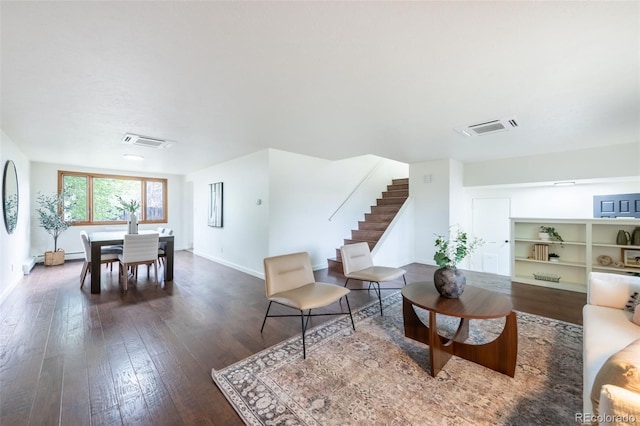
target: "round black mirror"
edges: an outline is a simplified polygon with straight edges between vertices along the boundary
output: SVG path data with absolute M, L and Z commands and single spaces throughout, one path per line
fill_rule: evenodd
M 3 178 L 3 204 L 4 220 L 7 231 L 10 235 L 15 230 L 18 218 L 18 204 L 19 200 L 18 191 L 18 179 L 14 162 L 10 160 L 5 163 Z

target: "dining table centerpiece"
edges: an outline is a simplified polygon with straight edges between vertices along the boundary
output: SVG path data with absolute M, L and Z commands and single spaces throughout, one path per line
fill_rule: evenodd
M 470 235 L 457 226 L 453 226 L 449 228 L 449 235 L 436 235 L 435 245 L 436 249 L 433 259 L 439 267 L 434 273 L 434 284 L 437 290 L 442 297 L 451 298 L 458 298 L 463 292 L 466 285 L 466 277 L 456 266 L 467 256 L 474 253 L 485 242 L 481 239 Z
M 119 208 L 127 213 L 127 234 L 138 234 L 138 222 L 136 212 L 140 209 L 141 205 L 137 200 L 132 199 L 127 201 L 120 196 L 117 196 L 117 199 L 120 204 Z

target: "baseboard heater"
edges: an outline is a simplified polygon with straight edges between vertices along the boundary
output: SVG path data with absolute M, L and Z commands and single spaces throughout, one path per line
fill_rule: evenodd
M 23 263 L 22 267 L 24 276 L 25 275 L 28 275 L 35 265 L 36 263 L 36 257 L 32 257 Z
M 34 256 L 28 260 L 23 263 L 22 267 L 24 275 L 28 275 L 33 268 L 37 263 L 44 263 L 44 258 L 43 254 L 38 256 Z M 73 260 L 84 259 L 84 252 L 65 252 L 65 260 Z

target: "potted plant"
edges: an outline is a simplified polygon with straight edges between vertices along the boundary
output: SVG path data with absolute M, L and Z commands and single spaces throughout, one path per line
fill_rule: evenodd
M 556 231 L 554 227 L 546 226 L 540 226 L 539 238 L 542 240 L 547 240 L 556 241 L 560 242 L 561 247 L 563 247 L 563 243 L 564 241 L 560 234 Z
M 560 257 L 559 254 L 553 253 L 549 253 L 549 261 L 554 262 L 559 262 Z
M 117 196 L 118 201 L 120 204 L 120 209 L 128 213 L 128 234 L 138 234 L 137 230 L 138 226 L 136 212 L 140 209 L 141 205 L 137 200 L 132 199 L 126 202 L 121 196 Z
M 436 263 L 440 268 L 434 272 L 434 283 L 439 293 L 443 296 L 449 298 L 456 298 L 460 296 L 464 290 L 466 283 L 466 277 L 457 268 L 458 263 L 462 261 L 465 257 L 475 252 L 484 242 L 482 239 L 471 236 L 458 227 L 450 227 L 448 236 L 437 235 L 435 243 L 436 251 L 433 258 Z
M 38 214 L 40 225 L 48 233 L 52 235 L 54 242 L 54 251 L 47 251 L 44 255 L 44 262 L 46 266 L 60 265 L 64 263 L 64 250 L 57 247 L 57 239 L 73 222 L 65 218 L 65 206 L 63 193 L 47 195 L 39 193 L 37 200 L 39 206 L 36 210 Z

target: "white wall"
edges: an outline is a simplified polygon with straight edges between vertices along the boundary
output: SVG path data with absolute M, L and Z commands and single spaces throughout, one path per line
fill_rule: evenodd
M 613 181 L 598 183 L 580 183 L 573 186 L 554 186 L 548 184 L 530 187 L 490 187 L 476 188 L 472 187 L 466 188 L 467 203 L 470 205 L 472 198 L 481 198 L 504 197 L 511 199 L 511 211 L 513 217 L 552 218 L 593 218 L 593 195 L 600 195 L 634 193 L 640 193 L 640 179 L 622 181 Z
M 187 175 L 186 182 L 193 182 L 194 194 L 194 253 L 260 277 L 264 276 L 262 261 L 265 257 L 300 251 L 309 251 L 314 268 L 327 268 L 327 258 L 335 256 L 335 251 L 357 226 L 357 220 L 364 220 L 364 214 L 391 182 L 391 178 L 407 177 L 408 165 L 372 156 L 365 156 L 347 160 L 333 161 L 272 149 L 268 149 Z M 224 228 L 206 227 L 208 183 L 224 181 Z M 329 221 L 331 216 L 357 187 L 357 191 Z M 261 205 L 256 205 L 259 198 Z
M 31 245 L 30 254 L 40 260 L 44 252 L 53 250 L 53 238 L 39 226 L 36 210 L 38 205 L 36 201 L 38 193 L 52 194 L 57 192 L 58 170 L 89 172 L 95 173 L 164 178 L 168 180 L 167 196 L 168 200 L 168 222 L 162 226 L 174 229 L 175 241 L 175 250 L 181 250 L 187 248 L 188 239 L 185 235 L 190 231 L 183 225 L 183 196 L 184 180 L 183 176 L 146 173 L 138 173 L 107 169 L 97 169 L 57 164 L 31 162 L 31 169 L 31 221 Z M 58 237 L 58 247 L 64 249 L 66 258 L 82 258 L 83 249 L 80 237 L 80 233 L 83 229 L 89 233 L 109 228 L 102 225 L 94 225 L 90 226 L 72 226 Z M 159 224 L 140 224 L 139 229 L 156 229 Z M 125 230 L 125 225 L 120 226 Z
M 0 169 L 3 173 L 6 161 L 11 160 L 15 163 L 18 179 L 19 199 L 18 220 L 16 228 L 12 234 L 7 233 L 3 218 L 0 219 L 0 301 L 2 301 L 23 276 L 22 265 L 29 257 L 30 221 L 30 164 L 27 158 L 4 132 L 0 131 Z
M 513 217 L 566 218 L 593 218 L 593 196 L 622 193 L 640 193 L 640 144 L 625 144 L 613 148 L 585 150 L 528 157 L 464 164 L 462 182 L 460 178 L 461 165 L 455 161 L 442 160 L 410 164 L 410 193 L 415 202 L 415 261 L 433 265 L 434 241 L 435 234 L 445 233 L 449 225 L 459 224 L 472 233 L 472 199 L 477 198 L 490 198 L 503 197 L 511 199 L 511 213 Z M 577 184 L 573 186 L 553 186 L 553 181 L 575 180 Z M 432 175 L 432 183 L 425 183 L 424 175 Z
M 270 205 L 269 192 L 268 150 L 264 150 L 186 175 L 185 182 L 193 187 L 193 253 L 256 276 L 263 273 L 262 259 L 268 256 L 269 214 Z M 223 228 L 209 227 L 207 223 L 209 195 L 209 184 L 223 181 Z
M 476 186 L 547 182 L 584 179 L 604 179 L 624 177 L 640 177 L 640 141 L 627 144 L 533 156 L 497 160 L 465 164 L 464 186 Z
M 357 228 L 357 222 L 364 219 L 364 213 L 370 213 L 370 205 L 374 205 L 394 178 L 408 177 L 408 165 L 371 155 L 337 161 L 333 161 L 276 150 L 270 150 L 270 241 L 269 254 L 274 255 L 299 251 L 310 252 L 313 268 L 327 268 L 327 258 L 334 258 L 338 247 L 351 237 L 350 231 Z
M 415 262 L 433 265 L 435 235 L 446 235 L 450 222 L 450 208 L 451 162 L 449 159 L 410 164 L 410 196 L 414 201 L 415 233 Z

